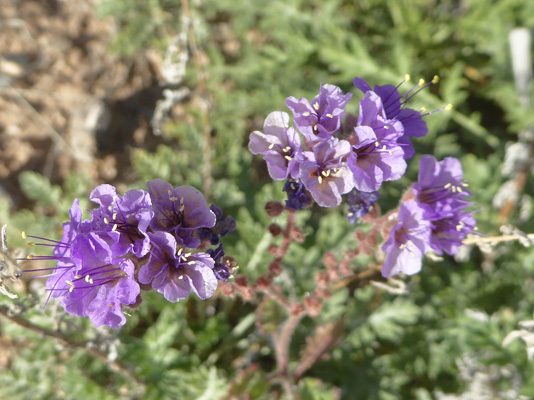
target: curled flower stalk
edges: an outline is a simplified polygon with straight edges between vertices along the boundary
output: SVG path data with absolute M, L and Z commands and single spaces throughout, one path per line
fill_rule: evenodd
M 147 182 L 148 191 L 130 190 L 120 197 L 112 185 L 101 185 L 94 189 L 89 198 L 99 206 L 91 212 L 91 218 L 83 221 L 78 199 L 75 200 L 70 210 L 70 221 L 63 225 L 64 233 L 60 241 L 24 235 L 39 240 L 38 246 L 53 246 L 52 256 L 31 256 L 36 260 L 48 260 L 57 262 L 54 267 L 29 271 L 39 271 L 48 272 L 46 286 L 50 298 L 60 298 L 64 310 L 71 315 L 86 317 L 96 326 L 107 325 L 114 329 L 126 324 L 124 307 L 134 307 L 142 301 L 141 288 L 160 292 L 168 301 L 175 302 L 187 298 L 192 290 L 202 300 L 212 297 L 217 287 L 217 282 L 227 280 L 231 272 L 231 265 L 224 256 L 220 238 L 235 229 L 235 222 L 232 217 L 223 218 L 222 211 L 214 205 L 208 207 L 202 193 L 190 186 L 173 187 L 160 179 Z M 216 252 L 207 248 L 215 243 L 219 245 Z

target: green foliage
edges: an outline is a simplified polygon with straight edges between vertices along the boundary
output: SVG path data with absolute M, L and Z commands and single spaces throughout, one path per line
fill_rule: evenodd
M 137 148 L 131 161 L 138 180 L 131 185 L 142 188 L 147 180 L 161 178 L 175 185 L 193 185 L 201 190 L 206 184 L 204 167 L 209 161 L 213 180 L 210 200 L 237 219 L 237 232 L 224 239 L 226 253 L 235 257 L 244 275 L 251 281 L 266 273 L 273 258 L 268 247 L 281 242 L 266 230 L 269 223 L 285 224 L 285 217 L 268 218 L 263 207 L 268 200 L 283 200 L 282 182 L 271 182 L 264 163 L 246 150 L 249 132 L 262 128 L 264 117 L 273 110 L 285 110 L 284 99 L 289 96 L 313 98 L 321 82 L 336 84 L 360 97 L 352 87 L 353 76 L 361 76 L 373 84 L 398 84 L 408 72 L 415 80 L 440 75 L 440 82 L 411 100 L 412 107 L 433 110 L 452 102 L 454 109 L 427 116 L 429 135 L 413 141 L 418 154 L 459 157 L 475 200 L 479 230 L 488 235 L 499 234 L 498 212 L 491 202 L 504 181 L 501 172 L 505 144 L 516 141 L 519 131 L 532 126 L 532 112 L 519 106 L 508 56 L 508 32 L 515 26 L 534 27 L 534 3 L 522 0 L 503 1 L 367 0 L 352 2 L 344 0 L 273 0 L 268 4 L 244 0 L 207 0 L 190 4 L 197 45 L 203 59 L 210 107 L 208 115 L 200 112 L 194 96 L 181 104 L 187 117 L 167 123 L 163 140 L 155 152 Z M 514 244 L 502 244 L 490 255 L 473 248 L 464 263 L 447 256 L 440 262 L 426 262 L 420 275 L 406 279 L 410 292 L 398 297 L 371 286 L 360 288 L 355 285 L 333 292 L 317 318 L 305 318 L 296 330 L 290 354 L 295 361 L 317 327 L 343 320 L 341 340 L 294 385 L 300 399 L 311 400 L 364 398 L 369 400 L 434 399 L 437 393 L 460 394 L 468 390 L 457 365 L 468 355 L 490 369 L 514 365 L 522 381 L 521 394 L 531 399 L 534 392 L 534 366 L 526 357 L 525 346 L 519 340 L 504 348 L 501 341 L 522 320 L 532 319 L 534 250 Z M 119 357 L 147 387 L 146 399 L 220 399 L 229 392 L 259 400 L 273 398 L 270 373 L 276 369 L 270 335 L 284 322 L 287 313 L 273 302 L 266 302 L 259 317 L 254 306 L 226 298 L 169 304 L 151 292 L 119 333 Z M 62 351 L 54 343 L 2 322 L 2 333 L 19 340 L 10 367 L 0 370 L 0 398 L 118 398 L 134 386 L 80 351 Z M 315 288 L 315 274 L 324 270 L 322 255 L 331 250 L 340 259 L 345 250 L 355 248 L 354 227 L 345 220 L 342 210 L 323 210 L 316 208 L 299 212 L 296 219 L 305 236 L 302 244 L 293 243 L 284 259 L 284 271 L 276 281 L 291 300 L 301 298 Z M 33 210 L 12 210 L 7 200 L 0 198 L 0 220 L 9 224 L 10 244 L 18 248 L 24 243 L 16 238 L 22 229 L 36 235 L 58 238 L 74 197 L 80 198 L 82 211 L 90 207 L 86 198 L 94 185 L 85 175 L 73 173 L 61 184 L 53 184 L 38 174 L 28 171 L 20 176 L 21 191 L 34 205 Z M 166 44 L 181 28 L 180 0 L 107 0 L 99 2 L 98 15 L 113 17 L 119 28 L 111 49 L 125 58 L 150 47 L 163 52 Z M 385 185 L 379 205 L 385 210 L 395 207 L 402 192 L 417 177 L 417 155 L 402 180 Z M 193 63 L 188 63 L 185 84 L 194 91 L 200 78 Z M 31 316 L 50 328 L 57 319 L 48 308 L 45 313 Z M 83 339 L 91 338 L 96 331 L 84 321 L 76 335 Z M 370 260 L 361 256 L 351 265 L 356 271 L 367 268 Z M 531 205 L 534 189 L 530 177 L 524 193 Z M 534 221 L 523 218 L 520 229 L 534 232 Z M 515 224 L 520 214 L 516 210 L 508 221 Z M 206 116 L 209 123 L 209 140 L 204 133 Z M 263 331 L 255 323 L 260 317 Z

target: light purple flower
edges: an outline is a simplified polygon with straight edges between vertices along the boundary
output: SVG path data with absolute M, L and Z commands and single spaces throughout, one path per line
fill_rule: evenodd
M 267 164 L 269 173 L 273 180 L 285 180 L 288 176 L 295 179 L 299 178 L 299 166 L 302 149 L 301 141 L 299 136 L 295 129 L 289 126 L 289 117 L 286 112 L 276 111 L 269 114 L 264 123 L 264 133 L 257 131 L 251 133 L 248 147 L 250 152 L 255 155 L 262 154 Z
M 212 296 L 217 288 L 217 279 L 214 273 L 214 260 L 206 253 L 188 254 L 187 250 L 177 245 L 175 238 L 167 232 L 159 232 L 149 235 L 154 246 L 148 261 L 139 272 L 139 282 L 145 284 L 151 284 L 153 289 L 162 294 L 169 302 L 176 302 L 187 298 L 192 290 L 198 297 L 204 300 Z
M 474 232 L 476 222 L 471 212 L 459 209 L 452 211 L 449 216 L 436 220 L 431 221 L 431 248 L 441 255 L 443 251 L 450 255 L 455 255 L 467 235 Z
M 301 180 L 306 188 L 311 194 L 316 203 L 323 207 L 333 207 L 338 206 L 341 202 L 341 195 L 350 191 L 354 186 L 352 175 L 344 159 L 346 158 L 350 150 L 350 145 L 347 141 L 331 138 L 330 140 L 321 142 L 314 146 L 313 153 L 305 152 L 306 161 L 301 164 L 300 169 Z
M 109 238 L 113 242 L 110 246 L 114 256 L 120 257 L 130 252 L 138 257 L 142 257 L 150 251 L 150 242 L 147 233 L 148 227 L 154 215 L 150 198 L 147 192 L 143 190 L 129 190 L 122 196 L 117 195 L 116 190 L 112 185 L 104 184 L 95 188 L 90 195 L 90 200 L 101 206 L 91 212 L 92 219 L 90 225 L 91 230 Z
M 295 97 L 287 97 L 286 104 L 293 114 L 295 123 L 299 129 L 310 143 L 328 139 L 340 128 L 341 120 L 345 112 L 344 108 L 352 96 L 350 93 L 344 95 L 340 88 L 333 85 L 327 84 L 321 86 L 319 94 L 313 99 L 311 103 L 305 98 L 296 99 Z
M 470 192 L 466 190 L 467 184 L 462 181 L 463 177 L 463 172 L 459 160 L 451 157 L 446 157 L 443 161 L 439 162 L 432 155 L 424 155 L 420 158 L 419 167 L 418 183 L 411 184 L 417 202 L 425 211 L 425 218 L 429 220 L 435 220 L 450 216 L 453 211 L 471 205 L 465 197 L 472 196 Z
M 160 231 L 171 232 L 175 237 L 178 243 L 189 248 L 195 248 L 199 246 L 201 241 L 197 233 L 198 228 L 212 228 L 216 222 L 216 217 L 213 211 L 210 210 L 202 193 L 193 187 L 187 186 L 172 187 L 169 183 L 159 179 L 155 179 L 147 183 L 148 191 L 153 205 L 153 209 L 155 214 L 150 225 L 154 231 Z
M 403 128 L 400 122 L 386 118 L 382 101 L 375 92 L 368 91 L 365 96 L 360 102 L 360 112 L 357 125 L 354 130 L 354 134 L 348 139 L 352 146 L 352 150 L 348 160 L 348 164 L 354 176 L 354 182 L 357 190 L 367 192 L 377 191 L 381 186 L 383 181 L 399 180 L 404 174 L 406 169 L 406 163 L 404 159 L 404 151 L 397 141 L 403 134 Z
M 410 95 L 415 89 L 422 89 L 422 86 L 417 85 L 403 95 L 399 95 L 398 88 L 392 85 L 375 85 L 374 89 L 362 78 L 356 77 L 353 82 L 355 87 L 362 91 L 365 94 L 371 91 L 377 94 L 382 100 L 384 106 L 385 114 L 388 119 L 395 119 L 401 122 L 403 126 L 403 136 L 397 141 L 403 146 L 405 159 L 412 158 L 415 153 L 412 145 L 409 136 L 418 137 L 424 137 L 428 132 L 427 124 L 422 118 L 423 116 L 420 112 L 405 106 L 414 94 Z
M 430 247 L 430 233 L 431 227 L 430 222 L 423 218 L 423 210 L 419 207 L 415 201 L 409 201 L 401 204 L 399 209 L 398 222 L 391 231 L 387 240 L 381 248 L 386 254 L 386 258 L 382 268 L 382 274 L 385 278 L 402 273 L 409 275 L 413 275 L 421 270 L 422 257 Z
M 62 304 L 66 312 L 72 315 L 83 317 L 88 317 L 95 326 L 107 325 L 114 329 L 125 324 L 126 320 L 121 306 L 135 303 L 140 292 L 140 288 L 134 277 L 134 265 L 131 260 L 114 258 L 111 251 L 106 242 L 95 233 L 90 233 L 77 236 L 71 247 L 71 252 L 73 263 L 70 268 L 65 267 L 57 267 L 46 283 L 47 290 L 51 291 L 53 297 L 61 297 Z

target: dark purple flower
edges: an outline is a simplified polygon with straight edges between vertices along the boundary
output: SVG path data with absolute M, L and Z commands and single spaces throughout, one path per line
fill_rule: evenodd
M 193 187 L 189 186 L 182 186 L 173 188 L 169 183 L 159 179 L 155 179 L 147 183 L 148 191 L 153 205 L 153 209 L 155 214 L 150 225 L 153 230 L 158 231 L 171 232 L 175 237 L 178 243 L 189 248 L 195 248 L 199 246 L 201 241 L 197 232 L 199 228 L 212 228 L 215 224 L 216 220 L 216 216 L 208 207 L 205 199 L 202 193 Z
M 346 202 L 349 206 L 347 213 L 347 220 L 351 223 L 355 223 L 359 219 L 368 214 L 371 208 L 375 202 L 379 199 L 380 195 L 378 191 L 372 192 L 364 192 L 354 189 L 348 193 L 347 197 Z
M 341 120 L 345 112 L 344 108 L 352 96 L 350 93 L 344 95 L 340 88 L 333 85 L 327 84 L 321 86 L 319 94 L 313 99 L 311 103 L 305 98 L 296 99 L 295 97 L 287 97 L 286 104 L 293 114 L 295 123 L 300 130 L 309 142 L 313 143 L 317 141 L 329 139 L 340 128 Z
M 403 156 L 404 151 L 397 141 L 403 134 L 403 128 L 400 122 L 386 118 L 382 101 L 374 92 L 368 91 L 360 103 L 360 112 L 357 125 L 352 136 L 348 139 L 352 146 L 351 153 L 348 159 L 348 165 L 354 176 L 354 185 L 358 190 L 366 192 L 377 191 L 381 186 L 383 181 L 399 180 L 406 171 L 406 163 Z
M 130 252 L 139 257 L 146 255 L 150 249 L 150 242 L 147 234 L 147 230 L 154 215 L 150 198 L 147 192 L 143 190 L 129 190 L 122 197 L 117 195 L 116 190 L 113 186 L 105 184 L 95 188 L 90 195 L 90 200 L 101 206 L 91 212 L 92 219 L 89 225 L 91 230 L 102 235 L 106 234 L 113 242 L 111 246 L 114 256 L 120 257 Z
M 422 261 L 422 257 L 430 247 L 430 239 L 431 227 L 430 222 L 423 218 L 423 210 L 419 207 L 415 201 L 409 201 L 401 204 L 399 209 L 398 222 L 392 229 L 387 240 L 381 248 L 386 254 L 386 258 L 382 268 L 382 274 L 385 278 L 401 273 L 412 275 L 420 271 Z
M 153 289 L 162 294 L 169 302 L 176 302 L 187 298 L 192 290 L 198 297 L 204 300 L 212 296 L 217 288 L 217 280 L 213 270 L 215 261 L 206 253 L 198 253 L 192 254 L 182 247 L 178 246 L 174 236 L 166 232 L 157 232 L 149 235 L 153 246 L 149 259 L 145 265 L 140 269 L 138 277 L 140 283 L 151 284 Z
M 313 153 L 309 152 L 305 152 L 306 161 L 301 164 L 300 169 L 301 180 L 306 188 L 311 194 L 316 203 L 323 207 L 333 207 L 338 206 L 341 202 L 341 195 L 350 191 L 354 186 L 352 175 L 344 159 L 346 158 L 350 150 L 350 144 L 346 141 L 333 138 L 329 140 L 318 143 L 313 149 Z
M 439 162 L 432 155 L 423 155 L 420 160 L 418 182 L 413 184 L 412 187 L 417 202 L 425 211 L 425 218 L 429 220 L 435 220 L 450 216 L 455 210 L 466 207 L 471 203 L 465 198 L 472 195 L 466 190 L 467 184 L 462 181 L 463 177 L 463 171 L 460 163 L 457 159 L 450 157 L 446 157 L 443 161 Z
M 381 98 L 387 119 L 395 119 L 401 122 L 403 126 L 403 135 L 398 141 L 403 146 L 405 158 L 411 158 L 415 153 L 412 145 L 409 136 L 418 137 L 424 137 L 428 132 L 427 123 L 422 119 L 423 115 L 419 112 L 406 106 L 409 100 L 419 91 L 431 84 L 437 82 L 437 76 L 428 85 L 417 85 L 407 92 L 402 95 L 399 94 L 398 87 L 391 85 L 375 85 L 374 91 L 366 81 L 361 78 L 357 77 L 354 80 L 354 86 L 360 90 L 365 94 L 369 92 L 374 92 Z M 415 89 L 420 89 L 415 93 L 411 94 Z M 409 80 L 409 76 L 404 80 Z
M 220 238 L 234 231 L 236 227 L 236 223 L 234 218 L 230 216 L 223 217 L 223 211 L 218 207 L 213 204 L 210 206 L 210 210 L 214 213 L 216 217 L 216 221 L 215 225 L 211 228 L 200 228 L 198 231 L 199 237 L 201 241 L 209 240 L 211 245 L 216 245 L 220 243 Z
M 300 179 L 294 180 L 295 179 L 290 179 L 286 181 L 284 186 L 283 191 L 287 192 L 288 198 L 285 203 L 285 206 L 294 210 L 299 210 L 306 206 L 310 203 L 310 198 L 304 186 L 304 185 Z
M 289 117 L 287 113 L 278 111 L 269 114 L 264 123 L 264 133 L 257 131 L 251 133 L 248 147 L 250 152 L 255 155 L 262 154 L 267 164 L 269 173 L 273 180 L 283 180 L 289 177 L 295 178 L 299 178 L 299 166 L 302 149 L 300 138 L 295 129 L 289 127 Z
M 431 248 L 441 255 L 443 251 L 450 255 L 454 255 L 468 234 L 473 233 L 475 228 L 476 222 L 471 212 L 470 212 L 459 209 L 452 212 L 449 216 L 436 220 L 431 221 Z
M 210 249 L 206 251 L 214 261 L 214 266 L 213 271 L 216 278 L 220 281 L 228 281 L 230 277 L 230 273 L 228 265 L 225 264 L 225 255 L 222 243 L 215 249 Z

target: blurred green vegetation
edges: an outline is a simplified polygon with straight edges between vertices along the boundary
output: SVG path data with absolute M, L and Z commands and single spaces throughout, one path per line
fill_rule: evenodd
M 440 75 L 440 83 L 415 98 L 412 106 L 434 110 L 452 102 L 455 109 L 428 116 L 429 135 L 414 141 L 417 153 L 459 157 L 476 204 L 479 230 L 488 235 L 499 234 L 498 212 L 491 201 L 505 180 L 501 173 L 505 144 L 517 141 L 519 132 L 533 124 L 532 112 L 521 107 L 515 91 L 508 46 L 508 32 L 517 26 L 534 27 L 534 2 L 519 0 L 436 1 L 428 0 L 288 0 L 265 3 L 243 0 L 191 1 L 193 25 L 200 51 L 206 55 L 207 90 L 213 103 L 208 117 L 211 127 L 212 201 L 237 220 L 237 232 L 224 239 L 226 253 L 236 257 L 242 273 L 253 280 L 265 272 L 273 256 L 266 250 L 272 239 L 266 228 L 271 221 L 262 209 L 267 200 L 283 199 L 282 184 L 270 182 L 264 163 L 247 152 L 248 133 L 263 126 L 263 118 L 271 111 L 285 108 L 284 101 L 289 96 L 313 98 L 321 82 L 335 84 L 353 93 L 352 78 L 359 75 L 373 84 L 399 83 L 407 72 L 416 80 Z M 299 399 L 356 399 L 380 400 L 436 398 L 437 393 L 462 394 L 470 384 L 461 377 L 459 363 L 467 358 L 489 368 L 512 368 L 522 381 L 520 394 L 530 399 L 534 397 L 534 370 L 521 340 L 503 348 L 501 340 L 523 320 L 531 319 L 534 306 L 534 250 L 514 243 L 501 245 L 489 256 L 474 247 L 464 263 L 448 257 L 438 263 L 427 259 L 420 275 L 406 279 L 411 287 L 410 295 L 396 296 L 372 287 L 337 291 L 316 319 L 306 318 L 295 333 L 290 352 L 294 361 L 314 328 L 344 316 L 345 329 L 341 343 L 303 376 L 298 385 Z M 194 299 L 170 305 L 156 294 L 150 293 L 117 335 L 119 356 L 148 387 L 146 399 L 223 399 L 233 381 L 235 394 L 249 393 L 251 399 L 273 399 L 272 388 L 266 384 L 267 375 L 275 369 L 273 349 L 267 337 L 255 326 L 255 307 L 240 300 L 217 297 L 203 302 Z M 110 372 L 109 367 L 80 351 L 66 351 L 50 340 L 16 326 L 2 323 L 2 334 L 17 340 L 17 355 L 8 369 L 0 370 L 0 397 L 8 399 L 99 399 L 124 397 L 133 384 Z M 166 141 L 154 152 L 138 149 L 132 161 L 139 181 L 130 184 L 141 188 L 148 179 L 163 178 L 175 185 L 203 186 L 203 120 L 194 103 L 184 103 L 189 121 L 170 121 L 165 128 Z M 345 249 L 357 247 L 353 236 L 354 227 L 346 222 L 342 208 L 331 210 L 315 208 L 297 213 L 307 239 L 300 245 L 292 244 L 279 282 L 290 296 L 300 297 L 314 287 L 313 276 L 322 269 L 322 255 L 329 250 L 340 256 Z M 163 52 L 174 34 L 180 30 L 181 4 L 180 0 L 102 0 L 97 7 L 98 15 L 114 17 L 120 28 L 110 50 L 126 58 L 149 47 Z M 23 191 L 35 204 L 34 210 L 10 210 L 7 203 L 0 203 L 1 220 L 7 222 L 13 237 L 23 229 L 37 235 L 61 237 L 61 223 L 68 219 L 68 208 L 76 196 L 82 200 L 82 209 L 88 209 L 87 196 L 95 183 L 74 172 L 61 186 L 54 186 L 37 174 L 25 173 L 19 182 Z M 410 163 L 406 178 L 385 185 L 380 203 L 384 209 L 395 207 L 402 192 L 417 175 L 417 155 Z M 37 306 L 24 313 L 30 320 L 51 327 L 62 311 L 49 306 L 45 313 Z M 75 325 L 78 339 L 92 340 L 96 331 L 88 322 L 65 316 L 65 320 Z M 509 222 L 528 232 L 534 232 L 533 218 L 519 220 L 519 211 L 512 212 Z M 198 72 L 190 61 L 184 83 L 193 90 L 198 82 Z M 271 303 L 268 324 L 281 324 L 284 312 Z M 528 203 L 532 203 L 534 184 L 531 176 L 524 188 Z M 253 364 L 259 368 L 235 384 L 239 372 Z M 511 377 L 495 383 L 503 391 L 511 387 Z M 44 299 L 42 286 L 30 294 Z M 365 259 L 352 268 L 365 269 Z M 22 245 L 14 237 L 11 247 Z

